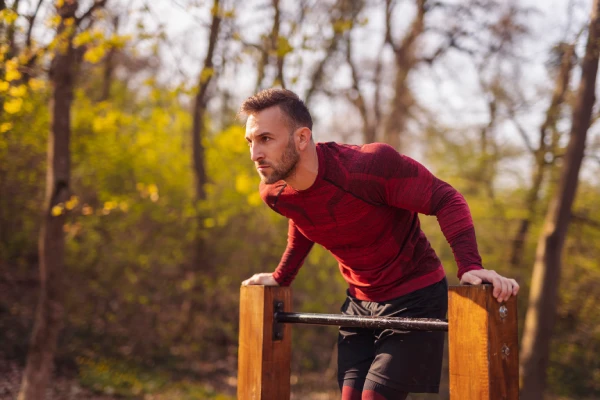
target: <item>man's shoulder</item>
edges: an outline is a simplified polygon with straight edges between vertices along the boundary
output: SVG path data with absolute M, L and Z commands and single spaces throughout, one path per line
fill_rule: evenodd
M 322 149 L 333 154 L 350 157 L 360 157 L 361 155 L 366 157 L 375 154 L 394 152 L 397 154 L 396 150 L 391 146 L 387 144 L 378 142 L 359 145 L 349 144 L 334 142 L 321 142 L 316 145 Z
M 368 203 L 377 205 L 385 203 L 385 190 L 386 180 L 392 175 L 390 166 L 397 162 L 399 154 L 393 147 L 382 143 L 372 143 L 359 146 L 333 143 L 323 143 L 322 148 L 325 167 L 324 179 L 339 188 Z
M 388 161 L 395 157 L 399 157 L 399 153 L 390 145 L 383 143 L 372 143 L 361 145 L 339 144 L 332 141 L 327 143 L 319 143 L 320 148 L 323 150 L 329 171 L 332 169 L 336 170 L 340 168 L 350 173 L 368 173 L 373 171 L 379 165 L 383 165 Z

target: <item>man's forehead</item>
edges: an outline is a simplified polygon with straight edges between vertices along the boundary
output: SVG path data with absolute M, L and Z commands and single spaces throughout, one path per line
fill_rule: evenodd
M 246 131 L 246 136 L 252 135 L 253 133 L 259 129 L 257 118 L 254 116 L 256 115 L 250 114 L 246 120 L 246 125 L 245 123 Z
M 267 128 L 272 129 L 276 128 L 281 125 L 286 125 L 286 122 L 280 109 L 276 106 L 274 106 L 256 113 L 249 114 L 246 120 L 246 134 L 252 133 L 260 129 L 261 130 Z

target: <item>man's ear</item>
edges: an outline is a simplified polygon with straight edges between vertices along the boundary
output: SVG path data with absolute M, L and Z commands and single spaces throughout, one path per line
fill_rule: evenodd
M 301 150 L 305 150 L 308 145 L 311 141 L 312 135 L 312 133 L 310 129 L 306 127 L 303 127 L 298 129 L 295 133 L 296 143 L 300 151 Z

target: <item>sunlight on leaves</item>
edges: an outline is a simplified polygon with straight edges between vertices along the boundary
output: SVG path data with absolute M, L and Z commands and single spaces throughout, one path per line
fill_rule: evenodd
M 71 196 L 69 200 L 65 203 L 65 207 L 67 210 L 71 210 L 75 208 L 79 203 L 79 198 L 76 196 Z
M 84 60 L 92 64 L 95 64 L 102 60 L 105 54 L 105 48 L 102 46 L 97 46 L 89 49 L 85 52 L 84 56 Z
M 4 110 L 9 114 L 14 114 L 18 113 L 21 109 L 23 105 L 23 99 L 21 98 L 14 98 L 10 100 L 9 100 L 4 103 Z
M 10 122 L 5 122 L 0 124 L 0 133 L 4 133 L 10 130 L 13 126 L 14 125 Z
M 57 217 L 55 216 L 59 216 L 63 213 L 64 207 L 64 206 L 61 202 L 60 204 L 53 206 L 51 210 L 51 215 Z

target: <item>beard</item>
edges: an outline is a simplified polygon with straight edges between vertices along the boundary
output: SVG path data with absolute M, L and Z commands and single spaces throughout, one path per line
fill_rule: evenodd
M 290 136 L 288 144 L 280 160 L 275 163 L 263 163 L 259 165 L 266 165 L 270 166 L 271 174 L 267 176 L 260 173 L 263 183 L 268 184 L 272 184 L 281 180 L 285 180 L 294 174 L 298 162 L 300 158 L 299 154 L 296 150 L 293 138 Z

